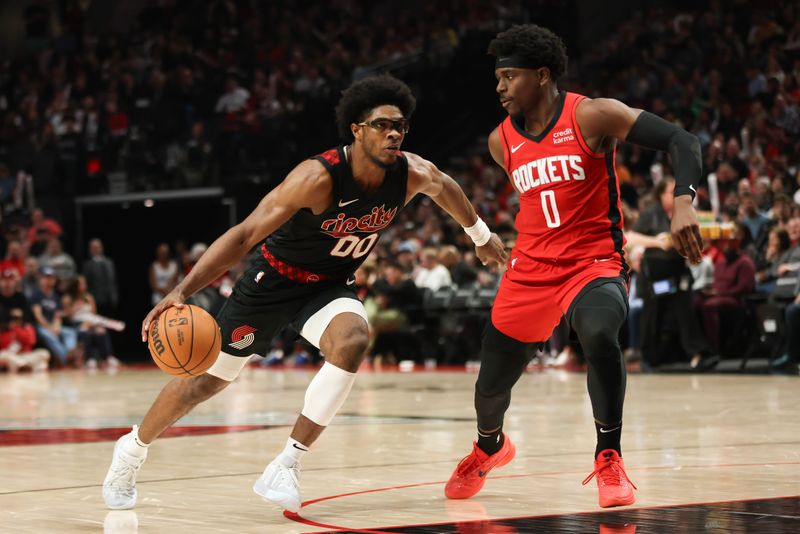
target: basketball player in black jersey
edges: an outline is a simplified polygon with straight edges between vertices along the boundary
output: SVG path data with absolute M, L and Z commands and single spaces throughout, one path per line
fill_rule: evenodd
M 298 164 L 278 186 L 269 193 L 246 219 L 223 234 L 210 247 L 187 277 L 148 314 L 142 323 L 142 340 L 146 340 L 149 324 L 170 306 L 181 307 L 187 298 L 224 273 L 261 242 L 259 259 L 242 277 L 217 318 L 222 334 L 222 350 L 214 365 L 203 375 L 186 379 L 174 379 L 164 387 L 140 425 L 118 440 L 103 488 L 104 501 L 111 509 L 129 509 L 136 504 L 135 476 L 146 457 L 149 444 L 178 419 L 230 384 L 253 354 L 264 354 L 272 337 L 288 324 L 320 350 L 327 360 L 307 388 L 304 406 L 283 452 L 269 464 L 253 488 L 256 493 L 287 510 L 297 512 L 301 505 L 298 479 L 301 459 L 345 401 L 367 349 L 368 331 L 366 313 L 353 288 L 353 273 L 374 247 L 381 231 L 395 220 L 399 211 L 418 193 L 426 194 L 463 226 L 476 244 L 476 254 L 485 263 L 504 264 L 507 258 L 502 242 L 477 215 L 461 189 L 453 180 L 423 158 L 400 150 L 416 102 L 407 85 L 387 75 L 357 81 L 344 93 L 337 108 L 337 120 L 342 137 L 349 143 Z

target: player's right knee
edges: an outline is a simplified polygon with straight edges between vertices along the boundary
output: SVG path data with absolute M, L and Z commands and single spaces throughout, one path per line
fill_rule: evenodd
M 369 340 L 366 331 L 353 331 L 348 336 L 343 338 L 334 344 L 330 354 L 326 354 L 326 360 L 344 370 L 350 372 L 356 372 L 364 358 L 368 349 Z

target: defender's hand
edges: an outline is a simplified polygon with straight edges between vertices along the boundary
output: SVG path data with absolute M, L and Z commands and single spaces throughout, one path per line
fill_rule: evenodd
M 699 264 L 702 260 L 703 240 L 700 233 L 697 215 L 692 204 L 692 198 L 688 195 L 681 195 L 674 198 L 674 210 L 671 225 L 671 233 L 674 246 L 678 253 L 689 260 L 693 264 Z
M 508 260 L 508 254 L 502 241 L 495 233 L 492 233 L 490 240 L 484 245 L 480 247 L 476 247 L 476 254 L 484 266 L 485 265 L 490 266 L 495 265 L 499 267 L 505 264 Z
M 185 299 L 181 293 L 175 290 L 166 295 L 146 316 L 142 323 L 141 336 L 143 342 L 147 342 L 149 327 L 152 321 L 157 320 L 159 315 L 170 307 L 183 308 L 185 305 Z

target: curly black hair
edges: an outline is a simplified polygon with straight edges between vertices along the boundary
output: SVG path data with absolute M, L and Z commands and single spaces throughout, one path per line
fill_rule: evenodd
M 393 105 L 399 108 L 405 118 L 409 119 L 415 108 L 416 101 L 409 87 L 403 82 L 388 74 L 384 74 L 366 78 L 353 83 L 344 91 L 336 109 L 337 124 L 340 135 L 344 141 L 349 142 L 353 140 L 350 124 L 362 122 L 374 108 L 384 105 Z
M 488 53 L 496 57 L 519 56 L 530 60 L 536 64 L 549 68 L 552 80 L 557 80 L 567 71 L 568 58 L 565 45 L 560 37 L 548 29 L 534 24 L 516 25 L 505 31 L 498 34 L 489 44 Z

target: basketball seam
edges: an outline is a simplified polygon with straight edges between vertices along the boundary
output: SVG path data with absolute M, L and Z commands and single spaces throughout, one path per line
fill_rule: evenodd
M 193 355 L 194 337 L 194 322 L 192 306 L 190 304 L 188 307 L 190 313 L 191 331 L 191 339 L 189 356 L 187 362 L 188 365 L 192 360 Z M 184 369 L 188 374 L 192 374 L 190 370 L 184 367 Z M 192 369 L 197 368 L 193 367 Z
M 214 333 L 214 337 L 210 346 L 206 354 L 198 363 L 198 364 L 193 367 L 192 366 L 192 370 L 196 369 L 199 366 L 205 361 L 210 353 L 214 347 L 217 337 L 218 329 L 215 323 Z
M 176 355 L 172 347 L 170 339 L 169 334 L 166 328 L 167 326 L 166 316 L 169 311 L 169 308 L 164 314 L 164 328 L 165 336 L 167 340 L 170 350 L 174 358 L 178 365 L 186 374 L 191 375 L 191 372 L 188 371 L 183 364 L 181 364 Z

